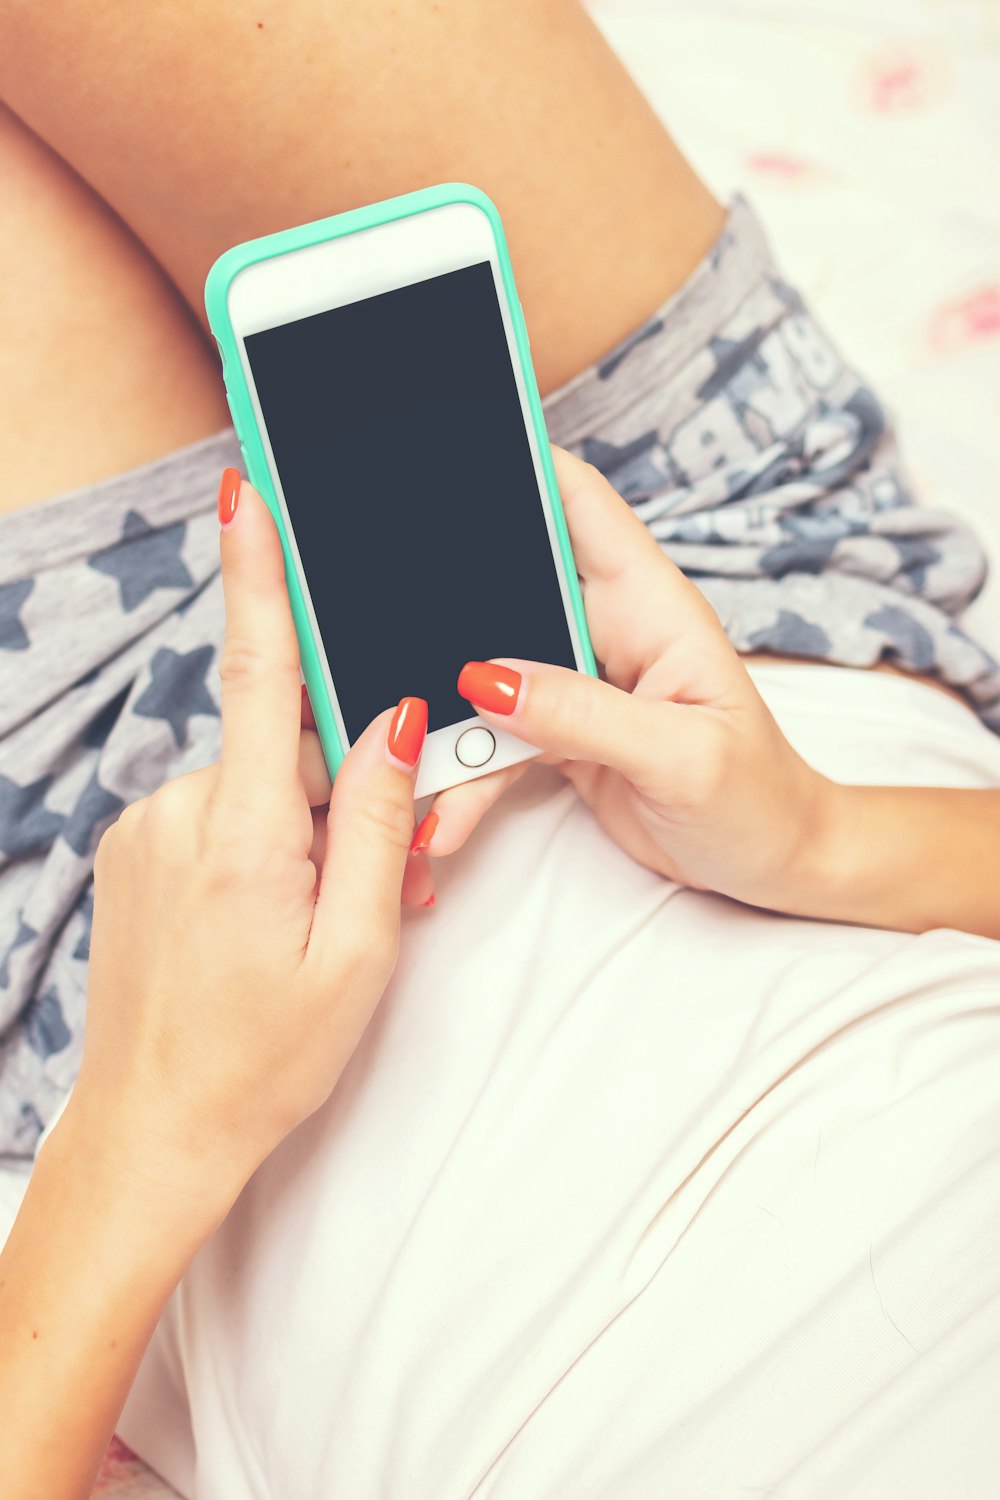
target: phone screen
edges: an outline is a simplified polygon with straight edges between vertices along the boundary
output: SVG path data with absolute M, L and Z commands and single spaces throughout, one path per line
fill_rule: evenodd
M 490 262 L 485 261 L 247 336 L 245 346 L 349 740 L 354 741 L 374 716 L 408 694 L 428 700 L 430 730 L 467 720 L 474 711 L 455 689 L 464 662 L 500 656 L 526 657 L 572 667 L 575 660 Z

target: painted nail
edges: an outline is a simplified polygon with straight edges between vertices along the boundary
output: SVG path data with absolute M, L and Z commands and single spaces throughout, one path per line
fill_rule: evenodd
M 431 907 L 436 904 L 436 898 L 434 892 L 420 905 L 424 908 Z
M 521 674 L 509 668 L 489 662 L 469 662 L 463 668 L 458 678 L 457 689 L 461 696 L 490 712 L 502 715 L 511 714 L 515 708 L 522 680 Z
M 220 525 L 224 528 L 229 526 L 235 517 L 240 495 L 241 476 L 238 470 L 228 466 L 223 472 L 218 495 L 218 517 Z
M 387 749 L 389 754 L 409 767 L 414 766 L 419 758 L 426 734 L 428 717 L 428 706 L 426 701 L 418 697 L 405 697 L 399 702 L 390 725 L 387 737 Z
M 439 823 L 439 815 L 434 812 L 430 812 L 426 815 L 417 828 L 412 840 L 410 847 L 411 854 L 416 854 L 424 851 L 428 848 Z

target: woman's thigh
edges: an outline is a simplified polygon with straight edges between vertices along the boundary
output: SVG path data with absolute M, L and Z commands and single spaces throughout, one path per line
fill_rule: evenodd
M 239 240 L 442 180 L 469 179 L 492 194 L 505 218 L 543 392 L 558 386 L 612 347 L 678 287 L 711 245 L 722 224 L 721 212 L 576 0 L 372 0 L 362 6 L 334 0 L 302 0 L 280 7 L 215 0 L 154 0 L 132 7 L 108 0 L 0 0 L 0 96 L 79 171 L 144 241 L 199 313 L 205 272 L 221 250 Z
M 154 458 L 222 427 L 228 419 L 212 353 L 185 304 L 155 262 L 103 201 L 61 159 L 4 106 L 0 104 L 0 173 L 5 187 L 0 239 L 0 447 L 5 459 L 0 511 L 16 509 L 63 490 L 80 487 Z

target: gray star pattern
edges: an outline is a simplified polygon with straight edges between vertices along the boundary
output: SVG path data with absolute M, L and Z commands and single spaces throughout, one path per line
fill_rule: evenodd
M 931 672 L 936 666 L 935 644 L 930 632 L 902 608 L 894 605 L 887 605 L 865 617 L 864 624 L 885 633 L 886 640 L 894 649 L 895 655 L 913 669 L 920 672 Z
M 125 806 L 124 800 L 101 786 L 95 772 L 62 829 L 64 839 L 78 856 L 84 858 L 90 853 L 95 842 L 95 832 L 100 826 L 100 832 L 113 821 Z
M 0 586 L 0 649 L 19 651 L 28 649 L 29 638 L 19 617 L 20 609 L 34 588 L 34 579 L 25 579 Z
M 19 1110 L 19 1123 L 15 1130 L 14 1143 L 18 1155 L 23 1145 L 26 1155 L 33 1152 L 39 1136 L 44 1128 L 44 1124 L 34 1106 L 26 1101 L 21 1103 Z
M 53 781 L 53 776 L 45 776 L 34 782 L 21 786 L 5 776 L 0 775 L 0 849 L 10 856 L 18 856 L 51 844 L 62 829 L 65 821 L 62 815 L 53 813 L 46 808 L 44 799 Z
M 44 1058 L 63 1050 L 72 1040 L 55 988 L 50 988 L 41 996 L 32 1001 L 24 1013 L 25 1034 L 29 1045 L 36 1054 Z
M 790 610 L 780 609 L 774 622 L 753 633 L 747 640 L 750 649 L 811 658 L 829 658 L 832 651 L 832 644 L 827 634 L 821 627 Z
M 621 496 L 631 503 L 636 503 L 663 488 L 666 481 L 664 470 L 654 461 L 658 446 L 656 429 L 651 429 L 630 442 L 619 446 L 598 438 L 585 438 L 580 446 L 583 459 L 601 470 Z
M 110 733 L 117 721 L 131 688 L 127 686 L 99 710 L 84 732 L 83 741 L 88 748 L 99 749 L 103 747 Z
M 654 318 L 627 339 L 602 363 L 597 368 L 598 377 L 602 380 L 609 379 L 637 345 L 654 338 L 663 328 L 663 318 Z
M 214 647 L 207 645 L 186 653 L 179 653 L 165 647 L 158 649 L 151 660 L 151 681 L 134 705 L 132 711 L 137 715 L 169 723 L 177 746 L 182 748 L 187 742 L 188 720 L 195 715 L 219 716 L 218 707 L 205 686 L 205 674 L 214 656 Z
M 85 961 L 89 960 L 94 910 L 94 897 L 92 888 L 87 894 L 80 906 L 80 912 L 83 922 L 83 930 L 72 955 L 75 958 Z
M 8 947 L 0 969 L 0 987 L 6 988 L 10 981 L 10 962 L 16 950 L 32 941 L 38 934 L 32 927 L 24 922 L 19 914 L 17 932 Z
M 715 398 L 729 383 L 738 370 L 753 357 L 770 332 L 770 328 L 758 327 L 742 340 L 733 340 L 720 335 L 709 340 L 710 351 L 716 362 L 716 368 L 695 394 L 700 401 L 707 402 Z
M 125 612 L 131 612 L 158 588 L 187 589 L 195 582 L 180 555 L 186 532 L 186 522 L 179 522 L 158 530 L 152 528 L 137 511 L 129 511 L 125 519 L 121 540 L 113 546 L 95 554 L 89 561 L 89 566 L 112 577 L 118 582 L 122 607 Z

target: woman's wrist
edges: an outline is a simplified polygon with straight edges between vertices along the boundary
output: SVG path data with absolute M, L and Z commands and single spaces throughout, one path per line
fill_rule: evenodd
M 859 787 L 838 783 L 810 770 L 811 781 L 803 815 L 799 822 L 794 856 L 788 863 L 774 893 L 775 899 L 762 903 L 788 914 L 820 920 L 866 922 L 865 903 L 859 884 L 859 872 L 864 871 L 866 840 L 858 797 Z
M 222 1222 L 250 1174 L 234 1164 L 221 1164 L 206 1152 L 201 1156 L 176 1144 L 134 1115 L 128 1118 L 106 1109 L 93 1107 L 88 1097 L 75 1091 L 41 1152 L 54 1170 L 62 1170 L 86 1177 L 89 1190 L 102 1202 L 127 1202 L 130 1221 L 140 1232 L 144 1226 L 170 1239 L 180 1270 Z
M 204 1191 L 189 1174 L 178 1172 L 176 1162 L 141 1156 L 141 1147 L 116 1117 L 96 1116 L 73 1098 L 41 1147 L 23 1203 L 0 1258 L 0 1402 L 4 1415 L 4 1438 L 0 1445 L 0 1493 L 11 1499 L 89 1494 L 101 1459 L 158 1318 L 189 1264 L 224 1214 L 224 1197 Z M 47 1441 L 55 1423 L 60 1442 Z
M 751 904 L 796 916 L 837 919 L 836 912 L 843 904 L 843 892 L 850 883 L 850 863 L 855 841 L 852 787 L 833 782 L 800 760 L 787 785 L 787 832 L 763 889 L 751 899 Z

